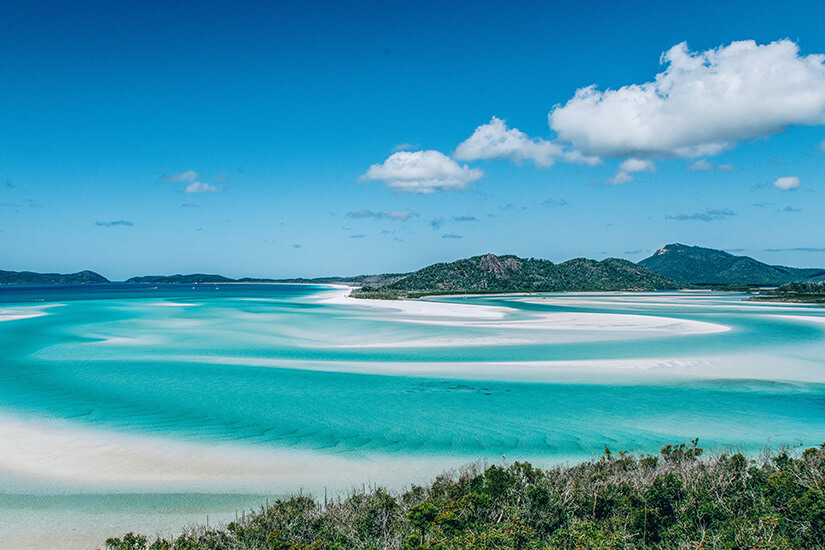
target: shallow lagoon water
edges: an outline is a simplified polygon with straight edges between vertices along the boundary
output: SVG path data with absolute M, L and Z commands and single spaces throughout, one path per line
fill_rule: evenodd
M 260 494 L 276 495 L 302 488 L 341 490 L 366 481 L 402 486 L 466 462 L 527 460 L 544 465 L 590 458 L 608 446 L 615 451 L 656 452 L 662 445 L 699 438 L 702 446 L 720 450 L 734 446 L 754 454 L 767 445 L 817 445 L 825 441 L 825 309 L 813 306 L 743 302 L 743 295 L 687 292 L 454 297 L 429 298 L 435 309 L 412 312 L 400 305 L 326 299 L 335 292 L 326 287 L 287 285 L 115 285 L 55 288 L 0 288 L 0 403 L 0 414 L 13 429 L 0 458 L 0 509 L 65 517 L 107 494 L 120 495 L 121 503 L 154 502 L 132 518 L 144 517 L 147 528 L 163 529 L 151 519 L 162 513 L 171 531 L 182 521 L 180 499 L 127 499 L 131 493 L 184 493 L 203 500 L 215 518 L 230 519 L 236 509 L 260 504 Z

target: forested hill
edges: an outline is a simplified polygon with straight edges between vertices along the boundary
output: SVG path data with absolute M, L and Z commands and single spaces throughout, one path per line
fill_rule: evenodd
M 0 284 L 29 285 L 73 284 L 104 283 L 111 282 L 102 276 L 92 271 L 85 270 L 80 272 L 68 274 L 50 273 L 40 273 L 25 271 L 20 272 L 0 270 Z
M 520 258 L 512 255 L 497 256 L 492 253 L 446 263 L 437 263 L 417 271 L 393 283 L 376 287 L 365 286 L 354 295 L 362 297 L 385 297 L 439 293 L 543 292 L 582 291 L 653 290 L 679 288 L 683 286 L 646 268 L 622 259 L 609 258 L 602 261 L 579 258 L 556 264 L 548 260 Z
M 747 256 L 738 256 L 719 250 L 675 243 L 666 245 L 647 258 L 639 262 L 639 264 L 665 276 L 686 284 L 749 285 L 770 286 L 803 281 L 825 281 L 825 268 L 797 268 L 775 265 L 769 265 Z

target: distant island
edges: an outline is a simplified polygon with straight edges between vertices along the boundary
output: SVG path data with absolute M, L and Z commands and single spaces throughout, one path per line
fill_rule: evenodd
M 17 271 L 6 271 L 0 270 L 0 285 L 42 285 L 65 284 L 88 284 L 93 283 L 97 284 L 110 282 L 108 279 L 92 271 L 87 270 L 69 274 L 47 273 L 39 273 L 27 271 L 15 272 Z
M 277 279 L 267 278 L 247 278 L 234 279 L 216 274 L 147 275 L 129 278 L 124 282 L 138 284 L 298 283 L 315 284 L 342 284 L 354 287 L 352 295 L 359 298 L 384 299 L 412 298 L 437 294 L 616 291 L 644 291 L 693 288 L 758 292 L 758 299 L 806 302 L 823 302 L 821 283 L 825 283 L 825 268 L 798 268 L 767 264 L 746 256 L 739 256 L 715 249 L 674 243 L 666 245 L 638 263 L 616 258 L 598 260 L 578 258 L 556 264 L 548 260 L 490 253 L 445 263 L 436 263 L 411 273 L 391 273 L 367 275 Z M 110 283 L 108 279 L 91 271 L 68 274 L 0 271 L 0 284 L 32 285 Z M 769 291 L 764 287 L 779 287 Z

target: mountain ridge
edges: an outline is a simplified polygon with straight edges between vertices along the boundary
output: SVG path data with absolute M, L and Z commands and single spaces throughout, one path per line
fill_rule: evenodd
M 638 264 L 681 283 L 701 285 L 733 285 L 774 286 L 792 282 L 813 282 L 825 280 L 825 268 L 796 268 L 778 265 L 770 265 L 747 256 L 737 256 L 721 250 L 675 243 L 665 245 L 649 257 L 641 260 Z
M 545 260 L 489 253 L 446 263 L 436 263 L 418 270 L 392 283 L 376 287 L 365 286 L 352 294 L 357 297 L 395 297 L 453 293 L 540 292 L 582 291 L 654 290 L 679 288 L 685 286 L 625 259 L 610 258 L 600 261 L 583 258 L 577 258 L 558 264 Z

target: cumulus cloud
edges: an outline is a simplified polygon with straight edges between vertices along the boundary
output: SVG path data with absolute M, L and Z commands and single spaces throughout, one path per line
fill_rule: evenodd
M 731 148 L 741 141 L 781 132 L 790 125 L 816 125 L 825 123 L 825 54 L 801 56 L 797 45 L 788 39 L 758 46 L 754 41 L 742 41 L 703 52 L 691 52 L 685 43 L 678 44 L 662 55 L 661 61 L 667 67 L 650 82 L 628 85 L 615 90 L 598 91 L 595 86 L 579 89 L 565 105 L 558 105 L 548 114 L 548 122 L 562 143 L 570 144 L 587 155 L 617 158 L 628 157 L 692 157 L 714 155 Z
M 184 192 L 188 194 L 202 193 L 209 192 L 220 192 L 219 188 L 199 181 L 195 181 L 186 186 Z
M 366 209 L 348 212 L 346 215 L 351 218 L 358 219 L 370 218 L 379 219 L 387 219 L 405 221 L 413 217 L 419 216 L 419 214 L 411 210 L 401 211 L 383 211 L 377 212 Z
M 634 181 L 634 174 L 638 172 L 655 172 L 655 166 L 652 161 L 648 160 L 633 158 L 629 158 L 621 163 L 618 168 L 617 172 L 614 177 L 609 181 L 614 184 L 622 184 Z
M 796 189 L 800 186 L 800 179 L 796 176 L 788 176 L 786 177 L 780 177 L 773 182 L 774 187 L 780 190 L 785 191 L 790 191 Z
M 675 216 L 668 215 L 665 219 L 669 219 L 683 221 L 703 221 L 707 222 L 714 221 L 723 220 L 735 215 L 735 212 L 729 209 L 708 209 L 705 211 L 700 213 L 688 214 L 679 214 Z
M 197 172 L 190 170 L 181 173 L 171 174 L 164 177 L 165 181 L 182 183 L 183 182 L 196 182 L 199 178 Z
M 505 122 L 494 116 L 489 123 L 477 127 L 473 134 L 456 148 L 453 157 L 458 160 L 470 161 L 481 159 L 507 159 L 517 163 L 527 160 L 531 160 L 538 166 L 551 166 L 563 152 L 562 148 L 557 144 L 537 138 L 532 139 L 526 134 L 515 128 L 508 128 Z
M 117 220 L 113 221 L 99 221 L 95 222 L 95 225 L 108 228 L 120 226 L 133 226 L 134 224 L 133 222 L 126 220 Z
M 411 152 L 402 151 L 393 154 L 382 163 L 372 165 L 360 179 L 364 181 L 384 181 L 390 188 L 402 193 L 414 193 L 425 194 L 443 190 L 457 190 L 464 189 L 471 183 L 483 177 L 483 171 L 479 169 L 472 169 L 464 165 L 459 165 L 456 161 L 440 152 L 432 150 Z
M 506 159 L 518 164 L 530 159 L 536 166 L 548 167 L 554 164 L 557 158 L 562 158 L 568 162 L 594 166 L 600 163 L 600 158 L 583 155 L 580 151 L 572 150 L 566 150 L 558 144 L 539 138 L 531 138 L 523 132 L 515 128 L 509 128 L 505 121 L 494 116 L 489 123 L 477 127 L 473 134 L 456 148 L 453 156 L 456 160 L 469 161 L 484 159 Z

